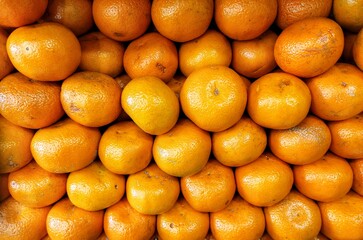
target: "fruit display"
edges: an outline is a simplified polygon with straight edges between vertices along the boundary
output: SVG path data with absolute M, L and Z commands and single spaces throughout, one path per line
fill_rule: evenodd
M 169 240 L 363 240 L 363 1 L 339 0 L 0 0 L 0 240 L 81 240 Z

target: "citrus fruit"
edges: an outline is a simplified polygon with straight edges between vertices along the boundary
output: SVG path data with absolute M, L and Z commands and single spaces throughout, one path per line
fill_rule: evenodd
M 253 161 L 259 157 L 264 151 L 267 145 L 267 138 L 265 130 L 254 122 L 248 116 L 243 116 L 236 124 L 229 128 L 223 131 L 214 133 L 212 135 L 212 151 L 216 159 L 223 164 L 227 166 L 234 167 L 238 167 L 249 163 Z
M 311 95 L 309 89 L 303 81 L 296 76 L 283 72 L 272 72 L 274 73 L 269 73 L 259 78 L 252 83 L 248 89 L 247 112 L 254 122 L 263 127 L 274 129 L 286 129 L 294 127 L 301 123 L 307 115 L 309 111 L 311 102 Z
M 274 49 L 274 55 L 278 66 L 284 71 L 303 78 L 313 77 L 323 73 L 335 64 L 341 56 L 344 48 L 344 35 L 340 26 L 334 20 L 324 17 L 312 17 L 310 18 L 306 18 L 292 24 L 280 33 L 276 41 Z
M 122 110 L 121 105 L 121 88 L 113 78 L 105 74 L 97 72 L 84 71 L 82 72 L 78 72 L 72 75 L 63 81 L 61 88 L 60 99 L 64 110 L 69 117 L 80 124 L 90 127 L 98 127 L 106 125 L 114 121 L 120 114 Z
M 201 170 L 208 161 L 211 150 L 211 138 L 209 133 L 201 129 L 189 120 L 181 118 L 171 130 L 163 134 L 156 136 L 153 145 L 153 157 L 157 165 L 165 172 L 173 176 L 181 177 L 195 174 Z
M 246 87 L 243 80 L 235 71 L 228 67 L 224 66 L 207 66 L 193 71 L 187 78 L 184 83 L 180 93 L 180 100 L 183 112 L 192 121 L 199 127 L 207 131 L 215 132 L 222 131 L 237 123 L 242 116 L 246 107 L 247 95 Z
M 182 177 L 180 180 L 181 190 L 184 197 L 191 207 L 200 212 L 215 212 L 224 209 L 232 200 L 236 190 L 236 186 L 233 171 L 231 168 L 223 165 L 214 159 L 210 159 L 201 171 L 193 175 Z
M 71 75 L 77 68 L 81 59 L 81 49 L 80 44 L 77 38 L 71 30 L 61 24 L 53 22 L 44 22 L 27 26 L 23 26 L 15 29 L 9 36 L 6 45 L 8 54 L 11 61 L 15 68 L 26 76 L 32 79 L 46 81 L 55 81 L 62 80 Z
M 101 161 L 109 171 L 119 174 L 130 174 L 135 173 L 145 168 L 150 163 L 152 156 L 153 137 L 143 131 L 132 121 L 121 121 L 108 127 L 102 135 L 98 148 L 98 154 Z
M 157 215 L 169 211 L 174 205 L 178 198 L 180 191 L 179 179 L 173 176 L 167 174 L 160 169 L 155 163 L 151 163 L 144 169 L 136 173 L 129 175 L 126 182 L 126 194 L 129 204 L 137 211 L 142 214 Z
M 75 122 L 69 118 L 67 118 L 50 126 L 37 131 L 31 141 L 31 152 L 35 161 L 44 169 L 50 172 L 59 173 L 65 173 L 75 171 L 83 168 L 90 164 L 96 157 L 98 144 L 101 137 L 99 129 L 95 128 L 86 127 Z
M 64 111 L 61 104 L 60 97 L 61 85 L 57 82 L 49 82 L 37 81 L 29 78 L 18 72 L 12 73 L 3 78 L 0 82 L 0 102 L 3 102 L 0 106 L 0 114 L 14 124 L 27 128 L 36 129 L 46 127 L 54 123 L 64 115 Z
M 160 135 L 170 130 L 174 126 L 178 119 L 179 115 L 179 102 L 174 92 L 159 78 L 151 76 L 145 76 L 147 77 L 134 78 L 126 85 L 122 92 L 121 101 L 123 109 L 142 130 L 153 135 Z

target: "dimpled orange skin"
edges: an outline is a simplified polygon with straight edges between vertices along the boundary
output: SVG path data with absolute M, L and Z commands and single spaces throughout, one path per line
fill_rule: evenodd
M 164 134 L 156 136 L 153 146 L 153 157 L 156 163 L 165 172 L 174 176 L 181 177 L 194 174 L 200 171 L 208 161 L 211 150 L 211 138 L 209 133 L 199 128 L 192 122 L 186 119 L 180 119 L 171 130 Z
M 340 26 L 334 21 L 328 18 L 320 17 L 314 17 L 301 20 L 284 29 L 278 37 L 275 44 L 274 51 L 275 59 L 279 67 L 284 71 L 304 78 L 313 77 L 323 73 L 335 64 L 341 56 L 344 46 L 344 35 Z
M 346 63 L 337 63 L 324 73 L 316 77 L 312 78 L 306 80 L 306 84 L 310 90 L 312 98 L 311 107 L 311 112 L 323 120 L 334 121 L 342 120 L 350 118 L 363 111 L 363 72 L 354 65 Z
M 334 121 L 328 122 L 328 126 L 331 132 L 332 136 L 332 142 L 330 147 L 330 151 L 344 158 L 351 159 L 356 159 L 363 158 L 363 113 L 361 113 L 349 119 L 338 121 Z
M 0 5 L 2 8 L 2 13 L 0 16 L 0 26 L 7 28 L 15 28 L 26 25 L 30 24 L 38 20 L 43 15 L 47 8 L 48 0 L 1 0 Z
M 13 124 L 0 115 L 0 173 L 7 173 L 15 171 L 21 168 L 27 164 L 32 160 L 32 155 L 30 149 L 30 144 L 34 134 L 34 130 L 24 128 L 17 125 Z
M 322 224 L 321 216 L 318 205 L 312 200 L 295 190 L 292 190 L 284 199 L 275 205 L 264 208 L 266 223 L 266 230 L 273 239 L 296 239 L 294 240 L 303 239 L 315 239 L 319 232 Z
M 300 79 L 290 74 L 282 72 L 273 72 L 265 75 L 256 80 L 249 86 L 248 91 L 247 111 L 252 119 L 259 125 L 263 127 L 275 129 L 287 129 L 298 125 L 308 114 L 311 102 L 311 95 L 309 90 L 305 83 Z
M 127 47 L 123 58 L 124 66 L 126 73 L 133 79 L 138 77 L 151 76 L 159 78 L 165 82 L 169 82 L 178 69 L 178 52 L 174 42 L 156 32 L 151 32 L 145 34 L 131 42 Z
M 189 76 L 194 70 L 205 66 L 212 65 L 218 65 L 229 66 L 231 62 L 232 58 L 232 50 L 231 45 L 227 38 L 220 32 L 216 30 L 207 30 L 204 34 L 199 37 L 195 39 L 181 44 L 179 48 L 179 67 L 184 76 Z
M 208 28 L 213 17 L 214 0 L 202 0 L 198 1 L 190 0 L 185 1 L 173 0 L 166 1 L 160 0 L 153 0 L 151 8 L 151 13 L 152 21 L 158 32 L 173 41 L 178 42 L 185 42 L 196 38 L 202 35 Z
M 212 134 L 212 150 L 214 155 L 218 161 L 227 166 L 234 167 L 238 167 L 249 163 L 258 158 L 262 154 L 265 149 L 267 145 L 267 138 L 265 130 L 254 122 L 247 116 L 243 116 L 237 123 L 230 128 L 223 131 Z
M 185 115 L 199 127 L 207 131 L 216 132 L 225 130 L 235 124 L 242 116 L 245 110 L 247 99 L 247 94 L 246 87 L 243 80 L 235 71 L 228 67 L 224 66 L 208 66 L 196 70 L 188 76 L 182 87 L 180 94 L 180 102 Z
M 289 165 L 270 153 L 267 152 L 262 154 L 259 158 L 246 165 L 236 168 L 235 175 L 238 193 L 239 193 L 241 197 L 253 205 L 262 207 L 271 206 L 280 201 L 290 192 L 294 182 L 293 173 Z
M 129 41 L 138 37 L 142 35 L 147 29 L 151 21 L 151 15 L 150 11 L 151 7 L 151 4 L 149 0 L 129 0 L 125 1 L 109 0 L 93 0 L 93 17 L 96 25 L 101 32 L 112 39 L 119 41 Z
M 24 205 L 20 203 L 13 198 L 9 197 L 0 203 L 0 230 L 1 234 L 0 239 L 29 240 L 37 239 L 41 239 L 47 234 L 46 227 L 46 218 L 51 208 L 50 206 L 41 208 L 31 208 Z
M 353 59 L 357 66 L 363 71 L 363 27 L 356 36 L 355 34 L 356 38 L 354 40 L 352 50 Z
M 236 190 L 236 186 L 233 172 L 231 168 L 223 165 L 214 159 L 210 159 L 202 170 L 195 174 L 190 176 L 182 177 L 180 180 L 182 194 L 189 204 L 196 210 L 202 212 L 215 212 L 224 209 L 232 200 Z
M 276 62 L 274 56 L 274 46 L 277 38 L 277 34 L 270 30 L 268 30 L 256 38 L 250 40 L 240 41 L 236 41 L 236 40 L 232 42 L 232 66 L 235 71 L 244 76 L 251 78 L 258 78 L 272 71 L 276 66 Z
M 31 162 L 22 168 L 16 171 L 9 174 L 8 184 L 10 192 L 14 199 L 20 202 L 26 206 L 35 208 L 39 208 L 51 205 L 60 199 L 66 192 L 66 188 L 67 174 L 58 174 L 49 172 L 41 168 L 35 161 L 31 161 Z
M 1 79 L 14 70 L 14 68 L 8 56 L 6 48 L 6 42 L 8 37 L 8 33 L 4 30 L 0 28 L 0 60 L 2 63 L 0 66 L 0 79 Z
M 159 214 L 157 217 L 157 230 L 158 234 L 161 239 L 169 239 L 180 240 L 187 239 L 204 240 L 208 232 L 209 228 L 209 214 L 197 211 L 191 207 L 185 199 L 181 197 L 175 204 L 172 209 L 165 213 Z
M 242 235 L 244 240 L 253 240 L 260 239 L 264 233 L 265 227 L 265 219 L 264 214 L 262 208 L 254 206 L 243 200 L 240 196 L 236 195 L 228 206 L 224 209 L 220 211 L 216 212 L 210 213 L 210 228 L 213 235 L 217 240 L 228 239 L 239 239 Z
M 47 22 L 21 27 L 14 30 L 9 36 L 7 42 L 7 51 L 10 59 L 16 69 L 28 77 L 36 80 L 51 81 L 63 80 L 74 72 L 80 63 L 81 57 L 81 49 L 79 41 L 72 31 L 59 23 Z
M 43 168 L 48 171 L 56 173 L 65 173 L 78 170 L 90 164 L 96 157 L 98 144 L 101 136 L 100 131 L 96 128 L 90 128 L 79 124 L 68 118 L 67 118 L 49 127 L 38 130 L 34 136 L 31 143 L 31 151 L 35 161 Z
M 256 1 L 240 0 L 216 0 L 214 18 L 219 29 L 227 36 L 235 40 L 248 40 L 256 38 L 268 29 L 273 23 L 277 13 L 277 0 L 260 0 Z
M 347 233 L 349 233 L 349 240 L 358 240 L 363 239 L 363 197 L 359 195 L 353 191 L 350 191 L 344 196 L 338 200 L 324 203 L 325 202 L 318 202 L 321 213 L 322 219 L 322 225 L 321 232 L 329 238 L 332 239 L 347 239 Z
M 295 22 L 306 18 L 313 17 L 328 17 L 331 11 L 332 5 L 333 0 L 298 0 L 300 1 L 292 0 L 278 0 L 278 7 L 277 16 L 275 21 L 279 28 L 284 29 Z
M 179 102 L 174 92 L 159 78 L 149 76 L 147 77 L 143 77 L 132 79 L 125 87 L 122 93 L 121 99 L 122 107 L 124 110 L 139 127 L 146 132 L 153 135 L 160 135 L 170 130 L 174 126 L 178 119 L 179 115 Z
M 295 182 L 294 181 L 295 186 L 301 193 L 310 198 L 317 201 L 326 202 L 334 201 L 342 197 L 349 192 L 353 183 L 353 173 L 348 161 L 329 152 L 320 159 L 312 163 L 298 166 L 299 165 L 293 165 L 293 170 Z
M 312 115 L 308 115 L 302 122 L 293 128 L 282 130 L 271 130 L 269 134 L 269 146 L 273 154 L 289 164 L 299 165 L 308 164 L 317 160 L 324 156 L 324 155 L 329 149 L 331 142 L 331 134 L 327 125 L 320 119 Z
M 98 72 L 106 74 L 112 77 L 118 76 L 123 70 L 123 59 L 125 48 L 123 44 L 115 40 L 109 38 L 100 32 L 91 32 L 84 35 L 79 38 L 80 43 L 81 47 L 81 61 L 79 67 L 81 70 Z
M 85 210 L 92 211 L 97 211 L 108 207 L 118 202 L 123 196 L 125 192 L 125 177 L 122 175 L 116 174 L 106 169 L 100 161 L 93 161 L 91 164 L 84 168 L 70 173 L 67 179 L 67 194 L 71 202 L 76 206 Z
M 102 162 L 109 170 L 118 174 L 131 174 L 139 171 L 145 168 L 150 163 L 152 156 L 153 137 L 143 131 L 132 121 L 123 121 L 111 125 L 102 135 L 99 145 L 98 151 L 99 157 Z
M 359 159 L 352 160 L 349 162 L 353 172 L 353 182 L 352 189 L 356 192 L 362 196 L 363 196 L 363 158 Z
M 11 122 L 22 127 L 36 129 L 46 127 L 52 124 L 58 120 L 64 115 L 64 111 L 62 108 L 60 100 L 60 95 L 61 87 L 59 83 L 53 82 L 49 82 L 35 81 L 18 72 L 8 75 L 0 81 L 0 113 Z
M 160 169 L 155 163 L 151 163 L 145 169 L 134 174 L 129 175 L 126 182 L 126 196 L 131 206 L 137 211 L 143 214 L 148 214 L 155 215 L 163 213 L 171 209 L 177 200 L 180 192 L 180 187 L 178 178 L 167 174 Z
M 61 88 L 60 98 L 63 108 L 67 115 L 75 121 L 83 125 L 90 127 L 98 127 L 106 125 L 115 120 L 120 114 L 122 110 L 120 102 L 122 90 L 116 81 L 108 75 L 96 72 L 85 71 L 83 72 L 79 72 L 72 75 L 63 81 Z
M 135 209 L 131 207 L 125 196 L 117 203 L 110 207 L 105 210 L 104 221 L 104 231 L 108 239 L 142 240 L 146 239 L 150 239 L 154 234 L 156 227 L 156 215 L 147 215 L 139 213 Z
M 96 239 L 102 232 L 103 219 L 104 215 L 104 211 L 87 211 L 77 207 L 67 198 L 63 198 L 63 199 L 54 204 L 48 214 L 46 221 L 46 225 L 48 234 L 51 239 L 68 239 L 72 240 L 83 239 Z

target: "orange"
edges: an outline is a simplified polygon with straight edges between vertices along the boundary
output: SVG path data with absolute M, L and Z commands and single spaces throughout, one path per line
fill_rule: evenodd
M 346 195 L 339 199 L 335 201 L 327 202 L 318 202 L 321 213 L 322 219 L 322 227 L 321 232 L 329 238 L 332 239 L 348 239 L 347 236 L 349 236 L 349 240 L 358 240 L 363 239 L 363 197 L 359 195 L 352 191 L 349 191 Z
M 332 6 L 332 0 L 298 0 L 300 1 L 292 0 L 278 0 L 278 5 L 277 16 L 275 20 L 276 24 L 280 29 L 284 29 L 290 25 L 296 22 L 307 18 L 314 17 L 328 17 L 330 13 Z
M 14 70 L 14 68 L 11 62 L 7 53 L 6 46 L 6 42 L 8 37 L 8 33 L 4 30 L 0 28 L 0 60 L 2 63 L 0 66 L 0 79 L 4 78 L 7 75 Z
M 19 27 L 33 23 L 39 19 L 43 15 L 47 8 L 48 0 L 0 0 L 0 6 L 2 6 L 2 13 L 0 16 L 0 26 L 10 28 L 15 28 Z
M 81 61 L 78 69 L 85 71 L 92 71 L 102 73 L 115 77 L 122 73 L 123 69 L 123 58 L 125 49 L 124 45 L 115 40 L 109 38 L 100 32 L 91 32 L 79 38 L 80 43 L 81 47 Z
M 9 191 L 13 198 L 24 205 L 30 207 L 35 208 L 39 208 L 48 206 L 54 203 L 60 199 L 66 192 L 66 188 L 67 174 L 58 174 L 49 172 L 40 167 L 35 161 L 31 161 L 31 162 L 22 168 L 16 171 L 9 174 L 8 183 Z
M 289 165 L 270 153 L 264 153 L 258 158 L 249 164 L 236 168 L 235 175 L 238 193 L 244 199 L 251 204 L 262 207 L 271 206 L 282 200 L 290 191 L 292 187 L 294 179 L 293 178 L 293 173 Z
M 220 32 L 213 29 L 209 29 L 204 34 L 197 38 L 181 44 L 179 48 L 179 67 L 184 76 L 189 76 L 191 72 L 195 70 L 206 66 L 217 65 L 229 66 L 231 62 L 232 58 L 232 50 L 231 45 L 227 38 Z
M 156 215 L 169 211 L 173 207 L 177 200 L 180 192 L 180 187 L 178 178 L 167 174 L 160 169 L 155 163 L 151 163 L 148 167 L 136 173 L 129 175 L 126 182 L 126 194 L 129 204 L 138 212 L 143 214 Z
M 88 31 L 93 27 L 92 4 L 92 0 L 71 0 L 73 1 L 65 0 L 49 0 L 48 4 L 47 9 L 43 18 L 48 21 L 57 22 L 65 26 L 71 30 L 76 36 L 82 35 Z
M 117 203 L 110 207 L 105 210 L 104 219 L 104 231 L 106 235 L 109 240 L 117 239 L 132 240 L 132 239 L 137 240 L 151 239 L 154 234 L 156 227 L 156 215 L 145 215 L 138 212 L 133 208 L 130 205 L 125 196 Z
M 188 0 L 183 1 L 175 0 L 164 1 L 162 0 L 153 0 L 151 8 L 151 17 L 154 25 L 158 32 L 173 41 L 178 42 L 185 42 L 197 38 L 206 32 L 213 18 L 214 0 L 202 0 L 198 1 Z
M 353 183 L 352 188 L 354 191 L 362 196 L 363 196 L 363 158 L 359 159 L 356 159 L 349 162 L 353 172 Z
M 142 35 L 146 31 L 149 26 L 151 19 L 150 12 L 151 4 L 149 0 L 126 0 L 122 1 L 114 0 L 93 0 L 93 17 L 96 25 L 100 31 L 110 38 L 119 41 L 129 41 L 138 37 Z
M 264 210 L 266 221 L 266 230 L 273 239 L 292 239 L 296 240 L 309 239 L 315 239 L 319 232 L 322 224 L 321 216 L 318 205 L 312 200 L 295 190 L 292 190 L 283 200 L 276 204 L 265 208 Z
M 260 239 L 264 233 L 265 227 L 265 219 L 264 214 L 261 208 L 254 206 L 243 200 L 240 196 L 236 195 L 227 207 L 221 211 L 210 213 L 210 225 L 211 231 L 213 235 L 217 240 L 220 239 L 237 239 L 235 240 L 241 239 L 242 235 L 244 240 L 253 240 Z
M 215 212 L 224 209 L 232 200 L 236 190 L 236 186 L 233 171 L 231 168 L 223 165 L 214 159 L 210 159 L 202 170 L 193 175 L 187 176 L 180 179 L 181 190 L 184 197 L 191 207 L 200 212 Z
M 70 201 L 76 206 L 88 211 L 97 211 L 111 206 L 119 201 L 123 196 L 125 192 L 125 177 L 122 175 L 116 174 L 106 169 L 100 161 L 95 161 L 83 169 L 81 169 L 70 173 L 67 179 L 67 194 Z
M 24 205 L 20 203 L 13 198 L 9 197 L 0 203 L 0 230 L 1 234 L 0 239 L 4 240 L 8 239 L 21 240 L 27 240 L 40 239 L 47 235 L 46 226 L 46 220 L 50 207 L 36 208 L 31 208 Z
M 99 158 L 106 168 L 112 172 L 119 174 L 133 174 L 145 168 L 150 163 L 152 156 L 153 137 L 143 131 L 132 121 L 122 121 L 109 126 L 102 136 L 99 144 L 98 151 Z
M 113 78 L 105 74 L 96 72 L 85 71 L 83 72 L 78 72 L 65 79 L 62 84 L 60 96 L 61 102 L 64 110 L 69 117 L 80 124 L 90 127 L 98 127 L 106 125 L 114 121 L 120 114 L 122 110 L 120 102 L 121 100 L 121 88 Z
M 361 113 L 349 119 L 340 121 L 336 121 L 328 122 L 328 126 L 331 132 L 332 142 L 330 146 L 330 150 L 334 153 L 344 158 L 355 159 L 363 158 L 363 113 Z
M 352 51 L 354 61 L 359 68 L 363 71 L 363 30 L 360 30 L 358 34 L 357 34 L 353 44 L 353 48 Z
M 153 76 L 161 79 L 165 82 L 169 82 L 176 72 L 178 65 L 178 53 L 175 44 L 167 38 L 156 32 L 151 32 L 143 35 L 137 39 L 133 40 L 127 47 L 124 54 L 123 59 L 125 71 L 132 79 L 135 78 L 149 76 Z
M 115 78 L 116 82 L 118 83 L 121 88 L 121 89 L 125 89 L 123 88 L 132 80 L 131 77 L 126 74 L 122 74 L 116 77 Z
M 259 78 L 251 84 L 248 90 L 248 94 L 247 109 L 248 113 L 254 122 L 263 127 L 275 129 L 287 129 L 296 126 L 303 121 L 308 114 L 311 102 L 311 95 L 309 89 L 303 81 L 297 77 L 287 73 L 281 72 L 274 72 L 265 75 Z
M 344 28 L 352 32 L 358 32 L 363 26 L 363 2 L 358 0 L 334 0 L 333 2 L 333 6 L 332 10 L 333 16 L 336 22 Z
M 312 163 L 298 166 L 294 164 L 293 168 L 295 183 L 294 181 L 295 186 L 301 193 L 310 198 L 317 201 L 326 202 L 334 201 L 344 196 L 349 191 L 352 186 L 353 180 L 353 173 L 349 164 L 346 160 L 331 153 L 328 153 L 320 159 Z
M 85 167 L 91 163 L 96 157 L 98 144 L 101 136 L 100 131 L 96 128 L 90 128 L 79 124 L 68 118 L 67 118 L 50 126 L 37 131 L 31 141 L 31 152 L 36 162 L 44 169 L 50 172 L 59 173 L 65 173 L 75 171 Z
M 274 46 L 277 38 L 277 34 L 270 30 L 268 30 L 259 36 L 259 37 L 249 40 L 238 41 L 236 40 L 232 42 L 232 67 L 235 71 L 244 76 L 251 78 L 258 78 L 272 71 L 276 66 L 276 62 L 274 56 Z
M 363 111 L 363 72 L 353 65 L 345 63 L 338 63 L 324 73 L 316 77 L 308 79 L 306 83 L 310 90 L 312 98 L 311 107 L 311 112 L 323 120 L 334 121 L 348 119 Z
M 357 36 L 357 34 L 346 31 L 344 33 L 344 47 L 343 51 L 342 56 L 343 61 L 349 63 L 354 63 L 354 59 L 353 52 L 354 44 L 356 40 Z
M 215 0 L 215 8 L 214 17 L 216 24 L 220 31 L 233 40 L 248 40 L 256 38 L 268 29 L 274 21 L 277 13 L 277 0 L 260 0 L 256 1 L 240 0 Z
M 10 193 L 8 187 L 8 179 L 9 173 L 0 173 L 0 202 L 1 202 L 6 199 L 6 198 L 10 196 Z
M 87 211 L 77 207 L 71 203 L 71 202 L 67 197 L 54 204 L 48 214 L 46 221 L 46 228 L 50 239 L 67 239 L 71 240 L 82 239 L 96 239 L 102 233 L 102 229 L 104 212 L 102 211 Z
M 165 240 L 169 239 L 178 240 L 191 239 L 200 240 L 204 240 L 208 232 L 209 228 L 209 214 L 197 211 L 191 207 L 185 199 L 181 197 L 174 205 L 173 208 L 168 211 L 157 216 L 157 231 L 160 238 Z
M 24 128 L 13 124 L 0 115 L 0 173 L 7 173 L 15 171 L 21 168 L 27 164 L 32 160 L 32 156 L 30 148 L 31 141 L 34 135 L 34 131 L 29 129 Z
M 247 94 L 246 87 L 243 80 L 235 71 L 228 67 L 224 66 L 207 66 L 193 71 L 187 78 L 184 83 L 180 93 L 180 100 L 183 111 L 187 117 L 199 127 L 207 131 L 215 132 L 222 131 L 230 127 L 239 121 L 243 114 L 246 106 L 247 98 Z
M 173 176 L 182 177 L 194 174 L 198 172 L 205 166 L 208 161 L 211 150 L 211 138 L 209 133 L 201 129 L 188 119 L 180 119 L 171 130 L 161 135 L 156 136 L 153 146 L 153 157 L 156 163 L 160 168 L 162 170 L 168 174 Z
M 302 122 L 293 128 L 282 130 L 271 130 L 269 134 L 269 147 L 273 154 L 289 164 L 300 165 L 311 163 L 323 157 L 330 147 L 331 141 L 331 134 L 327 125 L 320 119 L 313 115 L 308 115 Z
M 167 84 L 171 90 L 175 93 L 178 99 L 180 98 L 180 95 L 181 89 L 186 79 L 187 78 L 183 75 L 179 74 L 175 75 L 174 76 Z
M 37 129 L 49 126 L 61 118 L 64 114 L 60 99 L 61 85 L 56 82 L 48 82 L 36 81 L 29 78 L 18 72 L 8 75 L 0 81 L 0 102 L 3 102 L 0 106 L 0 114 L 14 124 L 27 128 Z
M 328 18 L 322 17 L 309 17 L 292 24 L 281 32 L 276 41 L 274 49 L 274 55 L 278 66 L 284 71 L 303 78 L 313 77 L 323 73 L 335 64 L 341 56 L 344 48 L 344 35 L 340 26 L 334 21 Z
M 178 119 L 179 115 L 179 102 L 174 92 L 159 78 L 150 76 L 132 79 L 124 88 L 121 97 L 122 108 L 141 129 L 146 132 L 153 135 L 159 135 L 167 132 L 174 126 Z
M 10 59 L 15 68 L 26 76 L 35 80 L 50 81 L 62 80 L 70 75 L 75 71 L 79 64 L 81 59 L 81 50 L 79 42 L 73 32 L 61 24 L 52 22 L 41 23 L 17 28 L 9 35 L 7 42 L 7 51 Z
M 234 167 L 238 167 L 249 163 L 253 161 L 259 157 L 264 151 L 266 147 L 267 143 L 267 138 L 265 130 L 254 122 L 247 116 L 243 116 L 236 124 L 229 128 L 223 131 L 212 134 L 212 150 L 215 157 L 218 161 L 227 166 Z

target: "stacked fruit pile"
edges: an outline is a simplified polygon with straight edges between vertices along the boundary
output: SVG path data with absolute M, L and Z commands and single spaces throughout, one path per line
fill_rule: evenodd
M 0 239 L 281 239 L 338 239 L 363 240 L 363 1 L 337 0 L 127 0 L 0 0 Z

